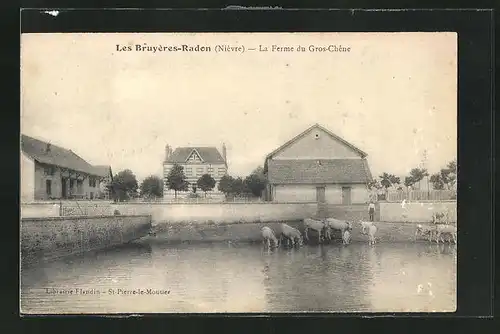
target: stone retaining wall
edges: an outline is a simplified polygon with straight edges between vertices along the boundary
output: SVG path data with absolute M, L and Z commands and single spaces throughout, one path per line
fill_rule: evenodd
M 21 222 L 21 256 L 23 263 L 27 263 L 40 260 L 45 260 L 87 251 L 92 251 L 125 243 L 147 235 L 151 227 L 151 217 L 147 215 L 139 216 L 105 216 L 95 217 L 83 216 L 67 217 L 23 218 Z

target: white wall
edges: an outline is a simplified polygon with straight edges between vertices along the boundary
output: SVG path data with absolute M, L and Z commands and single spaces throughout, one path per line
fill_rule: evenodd
M 316 202 L 316 189 L 317 185 L 275 185 L 273 192 L 273 202 Z M 344 185 L 351 187 L 351 204 L 366 203 L 368 200 L 368 191 L 365 185 L 361 184 Z M 325 192 L 325 199 L 328 204 L 342 204 L 342 185 L 335 185 L 326 185 Z
M 341 159 L 354 158 L 361 159 L 360 155 L 350 147 L 334 138 L 325 132 L 319 129 L 314 129 L 301 138 L 274 156 L 273 158 L 278 160 L 283 159 Z M 316 140 L 316 135 L 318 136 Z
M 273 187 L 273 202 L 316 202 L 316 185 L 277 185 Z
M 315 203 L 217 203 L 192 204 L 152 204 L 142 203 L 138 204 L 124 203 L 111 204 L 111 211 L 117 210 L 123 215 L 140 215 L 144 214 L 151 215 L 153 223 L 166 222 L 181 222 L 204 223 L 212 222 L 219 223 L 250 222 L 257 222 L 255 221 L 267 222 L 287 220 L 297 220 L 316 215 L 317 207 Z
M 21 169 L 20 178 L 21 178 L 20 183 L 20 188 L 21 202 L 33 202 L 35 194 L 35 165 L 34 160 L 29 157 L 23 152 L 21 152 L 20 171 Z
M 28 218 L 51 217 L 58 217 L 60 214 L 60 204 L 56 203 L 33 203 L 25 204 L 21 203 L 20 208 L 20 218 Z
M 351 200 L 353 204 L 366 203 L 369 201 L 369 191 L 366 185 L 362 184 L 354 184 L 352 185 L 351 196 Z

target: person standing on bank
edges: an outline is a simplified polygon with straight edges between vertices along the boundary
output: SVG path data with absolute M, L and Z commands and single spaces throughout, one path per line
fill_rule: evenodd
M 371 222 L 375 221 L 374 220 L 375 206 L 375 204 L 373 202 L 373 200 L 371 200 L 369 206 L 369 217 Z

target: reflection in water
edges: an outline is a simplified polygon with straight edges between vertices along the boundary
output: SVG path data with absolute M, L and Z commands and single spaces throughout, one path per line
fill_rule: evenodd
M 394 244 L 378 244 L 372 247 L 365 244 L 304 246 L 296 249 L 267 250 L 260 245 L 243 245 L 233 246 L 225 244 L 193 245 L 170 245 L 157 243 L 153 245 L 133 244 L 111 250 L 86 254 L 22 269 L 21 277 L 22 288 L 21 297 L 22 311 L 28 313 L 92 313 L 187 312 L 283 312 L 306 311 L 357 312 L 453 311 L 455 307 L 456 275 L 456 245 Z M 152 290 L 165 292 L 163 294 L 148 295 L 132 294 L 134 289 Z M 82 290 L 77 294 L 56 293 L 53 287 L 59 292 Z

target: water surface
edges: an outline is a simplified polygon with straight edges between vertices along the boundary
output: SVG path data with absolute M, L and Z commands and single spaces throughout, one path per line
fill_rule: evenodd
M 456 311 L 456 245 L 400 244 L 377 244 L 372 247 L 366 244 L 307 246 L 297 249 L 281 249 L 269 251 L 258 245 L 243 244 L 239 245 L 227 244 L 169 245 L 160 243 L 150 244 L 129 244 L 128 246 L 76 256 L 23 268 L 21 272 L 21 310 L 25 313 L 132 313 L 197 312 L 430 312 Z

